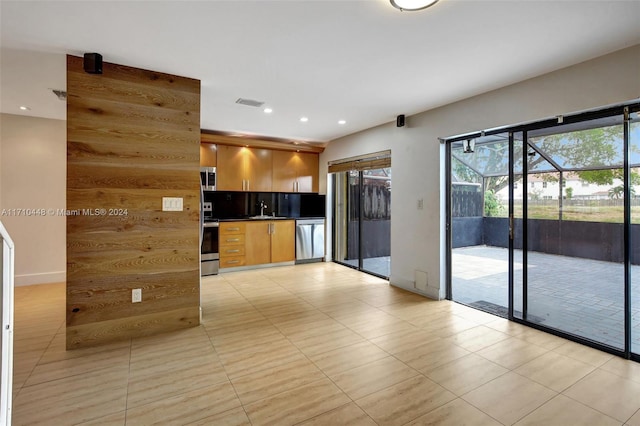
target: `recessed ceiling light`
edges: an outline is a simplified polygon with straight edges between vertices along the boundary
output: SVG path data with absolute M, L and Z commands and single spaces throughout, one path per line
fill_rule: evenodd
M 346 124 L 346 121 L 344 120 L 340 120 L 339 119 L 338 124 L 342 125 Z
M 273 109 L 271 108 L 266 108 L 262 111 L 264 111 L 264 113 L 269 114 L 273 112 Z
M 308 117 L 301 117 L 300 120 L 302 122 L 308 122 L 309 118 L 308 120 Z
M 32 109 L 31 108 L 27 106 L 20 106 L 19 109 L 23 111 L 27 111 Z

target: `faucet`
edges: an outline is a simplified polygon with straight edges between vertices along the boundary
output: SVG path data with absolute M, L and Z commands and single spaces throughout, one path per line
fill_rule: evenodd
M 264 209 L 269 207 L 263 202 L 265 201 L 261 201 L 260 204 L 260 216 L 264 216 Z

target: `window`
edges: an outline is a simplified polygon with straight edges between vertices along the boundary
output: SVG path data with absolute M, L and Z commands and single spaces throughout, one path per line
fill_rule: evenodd
M 547 188 L 547 182 L 543 182 L 543 186 L 542 184 L 543 188 Z

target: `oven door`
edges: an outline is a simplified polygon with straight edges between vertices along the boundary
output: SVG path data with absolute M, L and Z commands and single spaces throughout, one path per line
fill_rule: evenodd
M 205 222 L 203 229 L 203 239 L 201 249 L 201 276 L 218 274 L 219 264 L 219 249 L 218 245 L 219 239 L 219 222 Z

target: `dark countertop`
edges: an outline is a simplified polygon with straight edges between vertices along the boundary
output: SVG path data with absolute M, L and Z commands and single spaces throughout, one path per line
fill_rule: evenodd
M 278 216 L 274 217 L 270 216 L 263 219 L 262 218 L 258 219 L 246 217 L 242 218 L 234 218 L 216 219 L 220 222 L 228 222 L 249 221 L 256 221 L 279 220 L 299 220 L 322 219 L 326 219 L 323 217 L 282 217 Z

